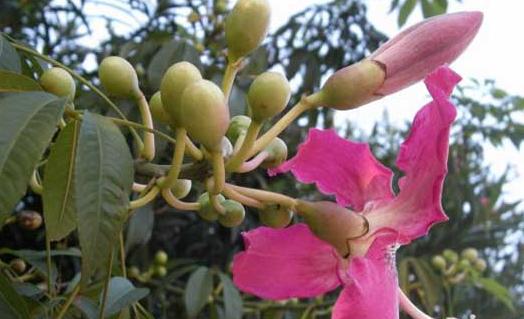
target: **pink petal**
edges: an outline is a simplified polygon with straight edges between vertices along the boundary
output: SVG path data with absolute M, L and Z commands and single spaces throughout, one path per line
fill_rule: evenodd
M 482 12 L 461 12 L 433 17 L 423 21 L 407 29 L 387 42 L 371 55 L 370 59 L 379 62 L 386 68 L 386 80 L 377 93 L 385 95 L 395 92 L 420 80 L 440 65 L 453 62 L 467 47 L 477 33 L 482 23 L 483 17 Z
M 340 283 L 338 276 L 339 261 L 335 251 L 331 246 L 316 238 L 305 224 L 297 224 L 284 229 L 273 229 L 266 227 L 261 227 L 243 234 L 245 243 L 245 251 L 237 254 L 234 258 L 233 265 L 233 279 L 238 288 L 245 292 L 267 299 L 279 300 L 295 297 L 304 298 L 318 296 L 336 288 Z
M 297 155 L 277 168 L 269 171 L 270 175 L 291 171 L 300 182 L 307 183 L 315 183 L 320 191 L 326 194 L 334 194 L 338 203 L 343 206 L 351 205 L 354 210 L 361 211 L 367 202 L 392 198 L 391 184 L 392 172 L 375 159 L 370 150 L 368 145 L 364 143 L 357 143 L 346 140 L 338 136 L 334 130 L 326 130 L 310 129 L 307 140 L 299 148 Z
M 398 231 L 402 236 L 404 241 L 409 241 L 426 234 L 431 226 L 435 223 L 448 220 L 441 206 L 441 197 L 443 184 L 447 171 L 448 145 L 450 127 L 456 115 L 456 110 L 454 106 L 448 99 L 453 88 L 462 78 L 444 65 L 436 70 L 426 78 L 425 83 L 434 100 L 421 109 L 417 114 L 412 125 L 411 132 L 401 147 L 397 160 L 397 165 L 406 175 L 399 180 L 401 191 L 394 201 L 382 208 L 370 213 L 368 217 L 375 230 L 381 227 L 390 227 Z
M 353 279 L 353 283 L 346 286 L 342 291 L 334 307 L 333 312 L 332 319 L 399 319 L 398 294 L 398 283 L 395 264 L 394 245 L 398 238 L 396 232 L 388 230 L 383 230 L 378 234 L 365 257 L 357 257 L 352 259 L 349 268 L 348 273 L 349 277 Z

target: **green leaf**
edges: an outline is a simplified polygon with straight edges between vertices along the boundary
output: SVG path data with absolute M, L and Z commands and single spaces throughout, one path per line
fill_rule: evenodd
M 446 12 L 446 8 L 441 5 L 438 1 L 434 1 L 432 2 L 429 0 L 421 0 L 422 10 L 424 18 L 428 18 L 433 16 L 442 14 Z
M 0 92 L 15 92 L 38 91 L 43 91 L 39 83 L 30 78 L 26 76 L 12 71 L 0 70 Z
M 219 277 L 223 286 L 223 294 L 225 309 L 225 318 L 232 319 L 241 319 L 243 312 L 243 301 L 240 294 L 228 275 L 219 272 Z
M 80 124 L 77 120 L 68 124 L 60 133 L 52 149 L 47 163 L 45 169 L 43 184 L 43 202 L 46 233 L 52 241 L 60 240 L 68 235 L 76 226 L 76 218 L 74 196 L 74 168 L 77 146 L 77 142 Z
M 52 138 L 58 122 L 62 115 L 66 100 L 57 98 L 53 95 L 42 92 L 26 92 L 24 93 L 11 93 L 0 99 L 0 182 L 0 222 L 6 217 L 24 194 L 33 171 Z
M 1 271 L 0 274 L 0 313 L 2 316 L 2 318 L 9 319 L 21 319 L 30 318 L 28 309 L 26 304 L 24 300 L 17 292 L 13 287 L 10 282 Z
M 102 116 L 86 112 L 85 111 L 79 133 L 74 176 L 74 194 L 77 216 L 77 222 L 80 246 L 82 251 L 82 285 L 86 283 L 87 279 L 97 270 L 108 264 L 111 250 L 122 228 L 129 204 L 129 197 L 134 177 L 133 160 L 125 140 L 118 128 L 111 122 Z
M 109 283 L 108 289 L 107 302 L 106 307 L 104 311 L 104 316 L 110 316 L 117 313 L 123 309 L 136 302 L 143 298 L 149 294 L 149 289 L 143 288 L 135 288 L 131 282 L 125 278 L 121 277 L 112 277 Z
M 213 286 L 213 276 L 207 267 L 199 267 L 196 271 L 191 274 L 186 285 L 185 293 L 184 297 L 186 309 L 187 313 L 190 318 L 195 316 L 201 311 L 208 301 L 208 299 L 212 292 Z
M 156 90 L 159 89 L 161 80 L 165 72 L 172 64 L 183 61 L 187 61 L 195 65 L 197 68 L 202 69 L 200 58 L 200 53 L 187 41 L 182 40 L 180 41 L 171 41 L 163 45 L 159 51 L 155 55 L 152 59 L 148 67 L 147 72 L 148 80 L 151 87 Z
M 0 70 L 5 70 L 12 71 L 17 73 L 21 73 L 21 65 L 19 55 L 15 49 L 4 36 L 0 35 Z
M 442 284 L 440 278 L 435 273 L 432 268 L 425 260 L 414 258 L 408 258 L 410 265 L 411 265 L 419 283 L 421 284 L 424 294 L 423 302 L 428 312 L 432 312 L 439 301 L 441 297 L 442 289 Z
M 405 1 L 402 5 L 399 11 L 398 20 L 398 26 L 401 27 L 405 24 L 409 16 L 413 11 L 416 5 L 418 0 L 405 0 Z
M 148 242 L 151 237 L 154 223 L 154 213 L 152 205 L 150 204 L 139 208 L 132 216 L 129 220 L 127 227 L 126 233 L 125 248 L 126 252 L 138 246 L 144 245 Z
M 501 302 L 509 309 L 513 312 L 515 311 L 512 298 L 510 292 L 505 287 L 500 284 L 495 280 L 490 278 L 478 278 L 474 281 L 483 289 Z
M 99 313 L 97 304 L 91 299 L 87 297 L 83 296 L 77 296 L 74 301 L 73 303 L 77 309 L 78 308 L 88 319 L 97 319 Z

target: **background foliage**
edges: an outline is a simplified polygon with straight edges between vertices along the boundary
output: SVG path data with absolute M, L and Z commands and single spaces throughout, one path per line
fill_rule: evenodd
M 482 318 L 520 318 L 524 316 L 524 244 L 521 230 L 524 225 L 522 204 L 505 201 L 502 190 L 512 173 L 510 167 L 504 175 L 494 175 L 484 160 L 485 147 L 500 147 L 506 139 L 519 148 L 524 138 L 524 125 L 517 119 L 524 109 L 524 98 L 504 93 L 494 82 L 471 80 L 463 84 L 454 97 L 460 112 L 454 127 L 443 203 L 451 221 L 435 227 L 428 237 L 400 250 L 398 260 L 401 285 L 423 309 L 438 316 L 451 314 L 465 318 L 472 313 Z M 0 30 L 10 37 L 19 40 L 60 61 L 94 82 L 99 83 L 88 59 L 99 61 L 107 55 L 120 55 L 129 60 L 138 71 L 142 88 L 148 98 L 157 90 L 162 73 L 173 63 L 186 59 L 198 66 L 208 78 L 219 81 L 225 65 L 223 26 L 229 3 L 220 0 L 208 1 L 159 0 L 156 6 L 144 0 L 94 1 L 36 1 L 4 0 L 0 6 Z M 243 248 L 239 232 L 259 226 L 257 214 L 251 210 L 242 226 L 232 229 L 206 222 L 191 214 L 179 214 L 160 199 L 151 205 L 141 208 L 125 226 L 127 267 L 138 267 L 129 273 L 134 285 L 119 276 L 111 280 L 114 304 L 130 305 L 148 294 L 132 311 L 142 317 L 168 318 L 184 313 L 191 317 L 214 318 L 261 318 L 327 318 L 336 294 L 313 300 L 295 300 L 273 303 L 240 294 L 232 284 L 228 271 L 233 254 Z M 292 17 L 254 53 L 236 81 L 231 104 L 234 114 L 244 113 L 246 109 L 244 93 L 255 75 L 271 67 L 283 70 L 294 85 L 294 99 L 319 87 L 325 75 L 341 67 L 360 60 L 387 38 L 366 19 L 366 4 L 358 1 L 335 1 L 308 8 Z M 28 211 L 42 212 L 41 197 L 28 191 L 0 232 L 0 258 L 5 266 L 16 257 L 24 260 L 43 273 L 46 268 L 41 251 L 45 248 L 44 226 L 28 231 L 22 221 Z M 394 156 L 408 128 L 392 126 L 385 114 L 369 135 L 350 123 L 338 129 L 349 137 L 370 142 L 376 155 L 388 166 L 394 167 Z M 430 265 L 431 258 L 449 248 L 459 252 L 467 247 L 476 247 L 489 266 L 486 272 L 468 271 L 461 280 L 454 280 Z M 0 273 L 0 308 L 15 304 L 24 309 L 48 308 L 58 301 L 45 302 L 42 276 L 14 285 Z M 286 193 L 292 196 L 317 199 L 323 197 L 312 186 L 298 184 L 288 176 L 269 179 L 261 169 L 248 177 L 236 177 L 239 184 Z M 76 280 L 80 265 L 77 236 L 74 234 L 52 245 L 61 254 L 53 256 L 54 270 L 65 291 Z M 311 127 L 333 127 L 333 111 L 323 109 L 308 113 L 286 131 L 284 136 L 292 155 Z M 47 64 L 20 51 L 23 63 L 5 62 L 9 52 L 3 50 L 0 69 L 21 72 L 35 80 Z M 124 34 L 112 32 L 115 24 L 122 23 L 109 17 L 86 15 L 86 7 L 95 4 L 103 10 L 119 10 L 129 17 L 128 21 L 141 20 Z M 76 108 L 112 115 L 104 101 L 85 86 L 77 91 Z M 82 45 L 84 36 L 97 31 L 92 27 L 97 19 L 107 20 L 108 39 L 94 49 Z M 167 277 L 163 278 L 147 275 L 158 250 L 165 250 L 169 256 Z M 402 26 L 419 1 L 393 1 L 392 8 Z M 93 295 L 76 298 L 73 316 L 88 315 L 92 311 Z M 425 17 L 446 11 L 447 1 L 422 1 L 421 6 Z M 171 146 L 164 144 L 158 147 L 157 162 L 168 165 Z M 140 114 L 127 101 L 117 101 L 130 119 L 137 120 Z M 197 189 L 190 195 L 194 200 L 201 190 Z M 120 309 L 115 305 L 108 313 L 117 313 Z M 130 142 L 129 132 L 123 131 Z

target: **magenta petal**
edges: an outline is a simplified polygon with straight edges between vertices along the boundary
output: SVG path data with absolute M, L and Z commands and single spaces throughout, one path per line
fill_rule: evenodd
M 448 98 L 454 86 L 460 81 L 460 77 L 446 66 L 439 68 L 427 77 L 425 81 L 427 87 L 434 100 L 419 111 L 415 118 L 409 135 L 401 147 L 397 160 L 397 165 L 406 175 L 399 180 L 400 192 L 396 199 L 384 208 L 387 212 L 375 221 L 374 229 L 380 226 L 393 228 L 399 232 L 406 242 L 426 234 L 431 226 L 435 223 L 447 220 L 447 217 L 443 211 L 441 204 L 442 187 L 447 171 L 449 133 L 450 127 L 456 115 L 456 109 Z
M 379 233 L 370 248 L 365 257 L 357 257 L 352 259 L 349 268 L 348 273 L 349 277 L 353 279 L 353 283 L 346 286 L 342 291 L 334 307 L 333 312 L 332 319 L 399 319 L 398 292 L 398 283 L 395 265 L 394 251 L 394 247 L 393 243 L 397 242 L 397 234 L 393 231 L 384 230 Z
M 370 150 L 368 145 L 364 143 L 357 143 L 346 140 L 338 136 L 334 130 L 326 130 L 310 129 L 307 140 L 299 148 L 297 155 L 277 168 L 269 171 L 270 175 L 291 171 L 300 182 L 307 183 L 315 183 L 321 192 L 328 194 L 334 194 L 338 203 L 343 206 L 351 205 L 354 210 L 360 211 L 367 202 L 392 198 L 391 185 L 392 172 L 375 159 Z
M 333 248 L 314 236 L 305 224 L 297 224 L 288 228 L 282 229 L 273 229 L 266 227 L 261 227 L 243 234 L 246 248 L 244 252 L 239 253 L 234 257 L 233 266 L 233 279 L 238 288 L 245 292 L 250 293 L 262 298 L 276 300 L 297 297 L 312 297 L 320 295 L 336 288 L 340 283 L 337 273 L 338 265 L 338 258 Z

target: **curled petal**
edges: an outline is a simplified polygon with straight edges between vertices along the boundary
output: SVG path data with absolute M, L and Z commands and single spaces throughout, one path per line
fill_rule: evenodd
M 400 193 L 392 202 L 375 212 L 371 212 L 368 216 L 375 229 L 382 227 L 391 227 L 399 232 L 406 242 L 426 234 L 431 226 L 435 223 L 447 220 L 447 217 L 443 211 L 441 204 L 442 187 L 447 171 L 449 133 L 450 127 L 456 116 L 456 110 L 453 104 L 448 99 L 453 87 L 459 82 L 461 77 L 445 66 L 436 70 L 426 78 L 425 82 L 428 89 L 433 98 L 432 102 L 423 107 L 417 114 L 413 122 L 410 134 L 402 145 L 397 160 L 397 165 L 406 175 L 399 180 Z
M 288 228 L 282 229 L 273 229 L 266 227 L 261 227 L 243 234 L 246 248 L 244 252 L 239 253 L 234 257 L 233 266 L 233 279 L 238 288 L 245 292 L 250 293 L 262 298 L 276 300 L 297 297 L 312 297 L 320 295 L 336 288 L 340 283 L 338 275 L 339 260 L 333 248 L 314 236 L 305 224 L 297 224 Z
M 297 155 L 277 168 L 269 171 L 270 175 L 291 171 L 299 181 L 306 183 L 315 183 L 320 191 L 326 194 L 334 194 L 338 203 L 343 206 L 349 205 L 356 211 L 362 210 L 365 204 L 372 201 L 391 199 L 393 196 L 390 185 L 392 176 L 392 172 L 375 159 L 370 150 L 368 145 L 364 143 L 357 143 L 346 140 L 338 136 L 334 130 L 325 130 L 311 129 L 307 139 L 299 148 Z
M 364 319 L 399 319 L 398 284 L 395 263 L 394 243 L 397 242 L 397 233 L 389 230 L 384 230 L 378 233 L 366 255 L 367 256 L 353 258 L 350 263 L 348 271 L 348 276 L 354 281 L 343 289 L 334 307 L 333 312 L 332 319 L 351 319 L 355 318 Z

